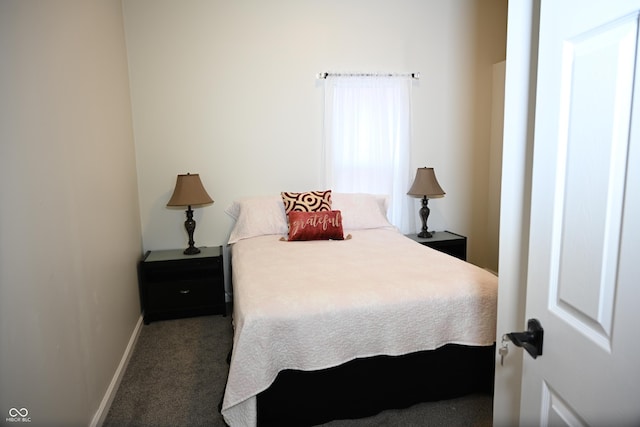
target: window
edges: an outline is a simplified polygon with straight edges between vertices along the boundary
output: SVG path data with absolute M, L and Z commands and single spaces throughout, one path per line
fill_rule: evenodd
M 390 76 L 327 76 L 325 84 L 325 107 L 324 142 L 325 184 L 335 192 L 384 194 L 391 196 L 388 214 L 389 221 L 403 232 L 409 232 L 411 207 L 409 198 L 406 194 L 410 182 L 409 161 L 411 126 L 411 77 Z

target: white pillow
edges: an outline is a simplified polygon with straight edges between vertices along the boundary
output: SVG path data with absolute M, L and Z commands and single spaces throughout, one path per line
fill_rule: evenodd
M 378 228 L 395 228 L 386 218 L 387 206 L 387 197 L 378 195 L 359 193 L 333 193 L 332 198 L 332 210 L 340 210 L 342 214 L 343 230 L 350 230 L 367 229 Z
M 288 232 L 288 226 L 283 202 L 280 194 L 273 196 L 267 196 L 247 198 L 235 201 L 224 211 L 228 214 L 233 217 L 236 221 L 229 238 L 228 245 L 243 239 L 264 235 L 286 235 Z

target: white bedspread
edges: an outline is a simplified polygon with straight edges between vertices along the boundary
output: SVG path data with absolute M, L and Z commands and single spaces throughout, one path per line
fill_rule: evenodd
M 222 409 L 223 416 L 230 427 L 256 425 L 256 395 L 269 387 L 281 369 L 317 370 L 339 365 L 355 358 L 377 355 L 400 355 L 423 350 L 432 350 L 448 343 L 482 346 L 494 344 L 495 338 L 497 278 L 485 270 L 419 244 L 392 230 L 376 229 L 352 231 L 352 239 L 340 241 L 285 242 L 277 236 L 262 236 L 236 242 L 232 248 L 232 268 L 234 292 L 234 339 L 232 359 Z

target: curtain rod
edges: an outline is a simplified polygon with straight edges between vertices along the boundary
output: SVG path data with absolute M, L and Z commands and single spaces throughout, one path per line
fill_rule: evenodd
M 336 76 L 340 77 L 342 76 L 365 77 L 410 77 L 414 79 L 420 79 L 420 72 L 412 73 L 337 73 L 323 72 L 316 75 L 318 79 L 325 79 L 330 76 Z

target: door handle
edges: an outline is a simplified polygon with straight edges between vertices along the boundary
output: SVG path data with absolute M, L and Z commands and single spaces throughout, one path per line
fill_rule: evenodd
M 524 348 L 534 359 L 542 355 L 544 331 L 540 323 L 537 319 L 528 319 L 528 330 L 523 332 L 513 332 L 505 334 L 506 338 L 512 342 L 515 346 Z

